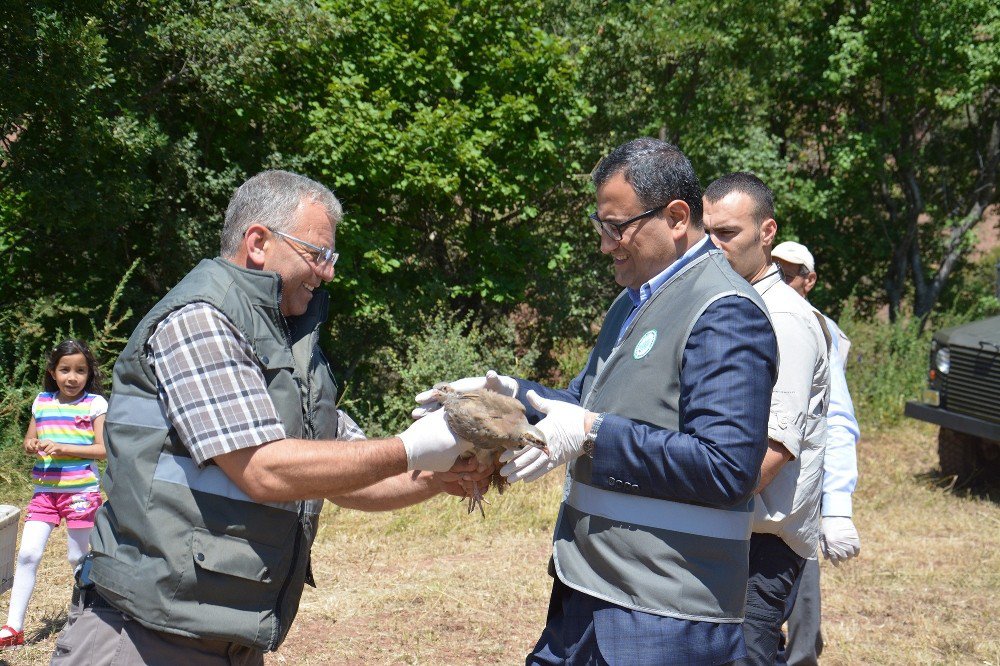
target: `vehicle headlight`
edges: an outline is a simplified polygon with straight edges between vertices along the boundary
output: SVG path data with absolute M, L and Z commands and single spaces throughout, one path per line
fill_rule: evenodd
M 937 351 L 935 357 L 935 365 L 938 371 L 943 374 L 948 374 L 950 367 L 950 351 L 948 347 L 943 347 Z

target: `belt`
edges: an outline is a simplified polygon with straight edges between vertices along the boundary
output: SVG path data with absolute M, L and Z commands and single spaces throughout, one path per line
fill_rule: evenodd
M 89 588 L 80 590 L 81 607 L 84 608 L 116 610 L 119 610 L 100 595 L 93 586 Z

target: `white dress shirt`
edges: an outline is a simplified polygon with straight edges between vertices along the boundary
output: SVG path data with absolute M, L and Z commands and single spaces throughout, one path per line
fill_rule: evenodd
M 845 374 L 850 341 L 836 323 L 824 315 L 825 320 L 832 335 L 834 348 L 831 352 L 831 391 L 829 408 L 827 414 L 827 441 L 823 467 L 824 471 L 821 510 L 821 516 L 852 517 L 852 497 L 858 478 L 856 447 L 860 432 Z

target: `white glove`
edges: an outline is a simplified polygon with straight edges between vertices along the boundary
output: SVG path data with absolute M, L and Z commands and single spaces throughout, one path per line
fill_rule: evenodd
M 843 517 L 832 516 L 821 518 L 821 548 L 824 556 L 836 566 L 858 555 L 860 551 L 860 538 L 854 523 L 850 517 Z
M 510 397 L 516 397 L 518 386 L 517 382 L 514 378 L 504 375 L 499 375 L 493 370 L 488 370 L 485 376 L 467 377 L 448 383 L 449 387 L 459 393 L 485 388 Z M 415 401 L 420 405 L 411 412 L 412 419 L 418 419 L 430 412 L 438 409 L 440 404 L 435 397 L 435 389 L 431 388 L 415 396 Z
M 537 427 L 544 433 L 549 453 L 537 448 L 529 446 L 516 450 L 504 452 L 500 458 L 500 463 L 506 463 L 499 471 L 511 483 L 521 480 L 528 482 L 536 480 L 551 470 L 580 456 L 586 435 L 585 420 L 587 410 L 577 405 L 566 402 L 541 398 L 535 391 L 528 391 L 526 398 L 530 405 L 548 416 L 537 423 Z
M 437 472 L 448 471 L 455 463 L 458 456 L 473 449 L 472 443 L 458 438 L 449 429 L 442 410 L 438 410 L 416 421 L 405 431 L 397 436 L 403 441 L 407 459 L 407 469 Z

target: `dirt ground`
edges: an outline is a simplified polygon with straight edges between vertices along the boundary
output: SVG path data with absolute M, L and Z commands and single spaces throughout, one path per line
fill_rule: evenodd
M 306 590 L 296 623 L 281 650 L 266 657 L 267 666 L 290 664 L 518 664 L 534 643 L 543 624 L 549 587 L 546 571 L 550 534 L 560 495 L 560 479 L 550 477 L 529 486 L 520 485 L 492 501 L 485 520 L 446 497 L 401 512 L 368 514 L 328 507 L 314 552 L 314 568 L 319 588 Z M 924 424 L 908 422 L 894 429 L 864 434 L 858 453 L 862 479 L 855 497 L 855 519 L 863 539 L 861 556 L 840 568 L 822 563 L 824 666 L 867 664 L 1000 664 L 1000 492 L 956 490 L 936 474 L 935 430 Z M 46 663 L 64 616 L 70 592 L 64 535 L 57 532 L 44 562 L 26 624 L 29 646 L 0 654 L 0 663 L 15 666 Z

